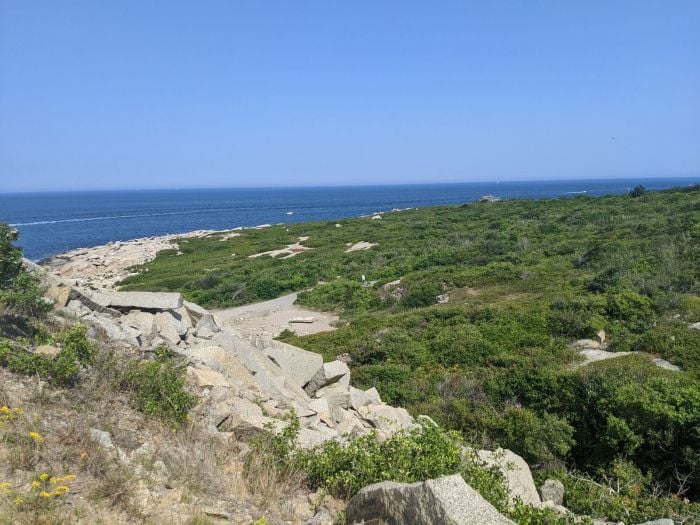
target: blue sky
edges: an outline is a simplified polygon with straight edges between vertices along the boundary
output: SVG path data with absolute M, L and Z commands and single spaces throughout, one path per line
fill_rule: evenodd
M 62 1 L 0 0 L 0 191 L 71 189 L 317 185 L 699 175 L 700 161 L 700 4 L 697 0 L 412 2 L 408 1 L 140 1 Z

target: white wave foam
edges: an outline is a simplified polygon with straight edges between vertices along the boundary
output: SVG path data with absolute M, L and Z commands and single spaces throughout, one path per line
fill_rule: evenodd
M 17 223 L 10 224 L 11 227 L 40 225 L 64 223 L 77 222 L 82 222 L 102 220 L 110 220 L 126 218 L 152 217 L 157 216 L 173 215 L 184 214 L 193 212 L 188 212 L 177 211 L 175 212 L 169 212 L 145 214 L 119 215 L 120 216 L 104 216 L 81 218 L 62 219 L 38 221 L 33 222 Z M 195 213 L 202 213 L 200 212 L 194 212 Z

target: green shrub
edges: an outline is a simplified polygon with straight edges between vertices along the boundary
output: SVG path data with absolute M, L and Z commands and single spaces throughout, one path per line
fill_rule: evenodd
M 527 408 L 508 406 L 496 425 L 495 434 L 500 445 L 515 451 L 531 463 L 551 462 L 557 458 L 565 457 L 574 443 L 573 435 L 574 429 L 564 418 L 544 412 L 541 416 Z
M 593 521 L 588 516 L 577 516 L 571 515 L 563 516 L 558 512 L 553 509 L 545 508 L 539 508 L 527 505 L 521 503 L 517 503 L 507 511 L 507 515 L 519 525 L 592 525 Z
M 61 385 L 68 386 L 75 383 L 82 368 L 93 363 L 96 353 L 96 347 L 86 339 L 86 326 L 77 324 L 75 327 L 62 331 L 53 338 L 53 343 L 61 347 L 59 352 L 54 358 L 42 354 L 32 353 L 21 347 L 18 342 L 12 343 L 8 340 L 0 341 L 0 365 L 7 367 L 10 371 L 30 375 L 35 375 Z
M 437 302 L 437 296 L 443 293 L 442 283 L 434 280 L 430 280 L 428 281 L 422 281 L 411 283 L 408 286 L 407 294 L 402 300 L 402 304 L 408 308 L 417 308 L 432 305 Z
M 252 288 L 257 298 L 263 300 L 273 299 L 281 293 L 283 289 L 277 280 L 270 278 L 263 278 L 253 283 Z
M 185 368 L 182 363 L 175 359 L 170 350 L 165 345 L 156 349 L 156 358 L 150 361 L 138 360 L 132 360 L 119 380 L 119 388 L 128 393 L 137 409 L 150 416 L 154 416 L 175 427 L 181 427 L 187 420 L 189 410 L 196 404 L 196 397 L 185 390 Z
M 462 461 L 461 456 L 461 436 L 428 423 L 410 432 L 396 434 L 384 441 L 380 441 L 374 433 L 354 439 L 344 445 L 334 441 L 328 441 L 316 449 L 305 454 L 302 461 L 312 487 L 323 487 L 330 493 L 339 497 L 349 498 L 362 487 L 381 481 L 414 482 L 459 472 Z
M 554 474 L 562 482 L 566 490 L 566 505 L 573 513 L 590 515 L 595 518 L 603 518 L 609 521 L 622 521 L 626 523 L 639 523 L 664 518 L 671 518 L 677 523 L 700 523 L 700 504 L 690 502 L 677 494 L 668 492 L 653 482 L 650 475 L 645 475 L 630 462 L 616 460 L 608 467 L 599 473 L 597 481 L 580 472 Z
M 298 297 L 298 304 L 305 305 L 315 309 L 326 311 L 352 310 L 361 309 L 366 310 L 378 306 L 380 302 L 376 295 L 370 289 L 355 281 L 339 281 L 320 285 L 309 291 L 301 292 Z

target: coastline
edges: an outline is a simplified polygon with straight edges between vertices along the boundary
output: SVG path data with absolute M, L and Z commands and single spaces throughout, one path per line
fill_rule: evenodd
M 170 249 L 179 250 L 178 239 L 199 238 L 220 235 L 222 240 L 237 236 L 244 230 L 258 230 L 275 226 L 283 226 L 287 223 L 278 223 L 246 227 L 238 226 L 233 228 L 220 230 L 206 229 L 194 230 L 186 232 L 143 237 L 121 241 L 111 241 L 105 244 L 77 248 L 63 252 L 32 262 L 64 279 L 72 281 L 74 285 L 96 290 L 115 290 L 113 285 L 136 273 L 131 268 L 142 265 L 155 259 L 159 252 Z M 338 220 L 367 218 L 376 220 L 387 214 L 420 209 L 419 208 L 394 208 L 390 210 L 378 211 Z
M 146 237 L 122 241 L 117 241 L 91 247 L 78 248 L 42 259 L 37 264 L 64 279 L 71 281 L 74 285 L 96 290 L 113 290 L 116 283 L 135 273 L 129 269 L 154 260 L 159 252 L 170 249 L 179 249 L 176 240 L 181 239 L 206 237 L 213 235 L 223 235 L 232 234 L 244 228 L 235 228 L 228 230 L 196 230 L 185 233 Z M 255 228 L 265 227 L 269 225 L 262 225 Z
M 227 230 L 237 226 L 248 228 L 261 224 L 294 224 L 313 221 L 336 221 L 372 214 L 380 210 L 456 205 L 478 201 L 481 196 L 492 194 L 505 200 L 520 199 L 545 199 L 581 195 L 593 197 L 627 193 L 633 182 L 642 184 L 649 190 L 684 186 L 698 182 L 696 177 L 641 179 L 630 181 L 523 181 L 519 182 L 403 185 L 345 188 L 225 190 L 139 191 L 80 193 L 52 193 L 0 195 L 0 220 L 16 227 L 20 233 L 20 243 L 28 259 L 41 262 L 46 258 L 82 247 L 98 246 L 113 241 L 125 241 L 153 236 L 163 236 L 201 230 Z

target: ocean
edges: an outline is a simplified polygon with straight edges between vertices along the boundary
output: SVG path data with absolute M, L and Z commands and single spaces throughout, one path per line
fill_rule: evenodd
M 27 258 L 38 260 L 75 248 L 100 245 L 112 241 L 204 229 L 217 230 L 268 224 L 340 219 L 394 209 L 474 202 L 482 195 L 492 194 L 504 199 L 523 198 L 543 198 L 563 196 L 623 194 L 639 183 L 651 190 L 690 185 L 700 182 L 700 178 L 642 178 L 638 179 L 494 182 L 376 186 L 237 189 L 203 189 L 30 193 L 0 193 L 0 222 L 10 223 L 20 231 L 20 243 Z

